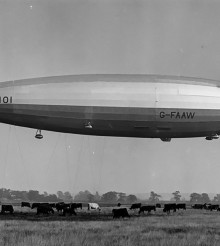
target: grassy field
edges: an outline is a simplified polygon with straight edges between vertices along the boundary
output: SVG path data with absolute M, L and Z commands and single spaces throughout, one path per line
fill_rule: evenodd
M 163 213 L 161 209 L 154 213 L 138 216 L 136 212 L 131 212 L 131 219 L 112 219 L 111 208 L 106 208 L 99 214 L 97 211 L 89 212 L 84 209 L 78 212 L 76 216 L 68 216 L 64 217 L 57 214 L 46 216 L 41 215 L 37 216 L 36 212 L 26 209 L 18 209 L 14 215 L 0 215 L 0 245 L 8 245 L 28 246 L 32 245 L 41 246 L 58 245 L 56 246 L 67 245 L 109 246 L 120 245 L 126 246 L 143 245 L 147 245 L 151 246 L 160 245 L 174 246 L 189 245 L 206 245 L 215 246 L 220 245 L 220 212 L 215 211 L 195 210 L 189 209 L 185 211 L 179 211 L 168 215 Z

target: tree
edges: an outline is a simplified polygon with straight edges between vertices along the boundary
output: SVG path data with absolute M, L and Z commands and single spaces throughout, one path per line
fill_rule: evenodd
M 39 201 L 40 200 L 39 197 L 39 191 L 35 190 L 29 190 L 27 194 L 27 197 L 29 201 Z
M 156 193 L 152 191 L 151 191 L 149 199 L 150 202 L 154 203 L 158 202 L 160 197 L 162 196 L 160 195 L 159 195 Z
M 108 192 L 102 195 L 102 199 L 100 199 L 104 202 L 113 203 L 117 202 L 118 197 L 117 196 L 117 192 L 111 191 L 109 192 Z
M 0 197 L 3 198 L 11 199 L 12 198 L 11 195 L 11 190 L 10 189 L 2 188 L 0 190 Z
M 215 202 L 220 203 L 220 194 L 215 194 L 217 195 L 213 198 L 213 202 Z
M 195 204 L 196 203 L 201 203 L 202 202 L 202 198 L 200 194 L 196 193 L 191 193 L 190 196 L 190 202 Z
M 43 194 L 46 198 L 48 195 L 48 194 L 45 190 Z
M 92 194 L 88 194 L 87 197 L 87 201 L 90 202 L 95 202 L 95 195 Z
M 97 191 L 96 192 L 94 196 L 95 201 L 98 202 L 101 200 L 101 197 Z
M 203 193 L 201 194 L 202 200 L 202 202 L 205 203 L 210 203 L 210 199 L 207 193 Z
M 181 197 L 180 192 L 181 191 L 176 191 L 172 193 L 174 197 L 173 197 L 176 202 L 179 202 Z
M 64 201 L 70 202 L 74 199 L 73 198 L 69 191 L 65 191 L 67 192 L 64 192 Z
M 127 202 L 127 203 L 131 204 L 137 202 L 137 197 L 135 195 L 129 194 L 131 195 L 128 195 L 126 200 Z
M 59 199 L 64 200 L 64 195 L 62 191 L 57 191 L 58 200 Z
M 29 199 L 27 197 L 27 192 L 25 191 L 14 191 L 12 189 L 10 192 L 12 198 L 13 196 L 13 199 L 19 199 L 24 201 Z
M 47 197 L 45 197 L 48 203 L 49 202 L 60 202 L 61 200 L 57 198 L 58 197 L 54 194 L 52 194 L 48 195 Z
M 74 200 L 74 201 L 79 202 L 88 202 L 90 197 L 88 197 L 92 194 L 87 190 L 83 191 L 81 191 L 77 194 L 75 195 Z
M 127 200 L 126 193 L 123 193 L 122 192 L 118 193 L 118 195 L 119 197 L 117 202 L 124 203 L 126 203 L 126 198 Z

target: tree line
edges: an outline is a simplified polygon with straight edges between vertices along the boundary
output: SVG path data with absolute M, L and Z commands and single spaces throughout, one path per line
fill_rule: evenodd
M 41 195 L 40 192 L 36 190 L 22 191 L 17 191 L 9 189 L 4 188 L 0 188 L 0 199 L 1 201 L 5 199 L 11 201 L 23 201 L 46 202 L 63 202 L 61 201 L 68 202 L 100 202 L 113 203 L 117 202 L 124 203 L 132 203 L 137 201 L 138 200 L 136 196 L 131 194 L 132 195 L 126 195 L 125 193 L 112 191 L 106 193 L 102 195 L 101 195 L 97 192 L 93 194 L 87 190 L 85 191 L 81 191 L 73 197 L 69 191 L 63 192 L 64 191 L 59 191 L 58 190 L 56 194 L 48 194 L 47 192 L 43 192 Z
M 112 203 L 131 204 L 137 202 L 143 202 L 141 199 L 137 198 L 137 196 L 132 194 L 127 195 L 127 194 L 122 192 L 110 191 L 105 193 L 101 195 L 97 192 L 94 194 L 87 190 L 78 192 L 74 197 L 69 191 L 64 192 L 58 190 L 56 194 L 49 194 L 46 192 L 41 193 L 36 190 L 22 191 L 18 191 L 4 188 L 0 188 L 0 199 L 1 201 L 5 199 L 11 201 L 18 201 L 51 202 L 93 202 Z M 189 202 L 193 204 L 198 203 L 209 203 L 211 202 L 220 203 L 220 194 L 216 194 L 216 196 L 211 200 L 206 192 L 200 194 L 195 192 L 190 194 Z M 155 203 L 162 201 L 162 196 L 151 190 L 150 195 L 144 202 Z M 186 201 L 184 197 L 183 199 L 180 191 L 176 191 L 172 193 L 172 198 L 169 200 L 177 202 Z

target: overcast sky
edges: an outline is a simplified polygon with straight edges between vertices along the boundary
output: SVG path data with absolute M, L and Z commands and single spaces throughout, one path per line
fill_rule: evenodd
M 199 77 L 220 80 L 220 2 L 207 0 L 177 1 L 163 0 L 47 0 L 0 0 L 0 81 L 46 76 L 77 74 L 122 73 L 175 75 Z M 162 142 L 158 139 L 145 139 L 83 136 L 44 131 L 44 139 L 40 141 L 34 138 L 35 130 L 0 124 L 0 187 L 22 190 L 36 189 L 42 191 L 55 192 L 59 190 L 74 192 L 87 189 L 92 192 L 98 191 L 102 193 L 111 190 L 133 193 L 154 191 L 158 193 L 163 192 L 209 192 L 220 193 L 220 140 L 212 141 L 207 141 L 201 138 L 193 139 L 174 139 L 169 143 Z

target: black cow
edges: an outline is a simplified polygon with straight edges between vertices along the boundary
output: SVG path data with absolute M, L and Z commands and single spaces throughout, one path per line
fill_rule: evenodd
M 141 207 L 141 203 L 135 203 L 131 205 L 130 210 L 135 209 L 139 209 Z
M 31 206 L 29 202 L 21 202 L 21 207 L 27 207 L 31 208 Z
M 209 207 L 212 205 L 209 203 L 205 203 L 203 206 L 204 209 L 209 210 Z
M 32 203 L 31 209 L 38 208 L 36 207 L 40 206 L 40 203 Z
M 82 209 L 82 203 L 72 203 L 71 205 L 70 203 L 70 208 L 77 209 L 78 208 Z
M 156 208 L 161 208 L 161 204 L 157 203 L 156 206 Z
M 53 208 L 56 208 L 56 203 L 49 203 L 49 206 Z
M 184 203 L 178 203 L 180 204 L 176 204 L 176 209 L 179 209 L 177 210 L 182 209 L 186 210 L 186 204 Z
M 152 211 L 156 211 L 156 206 L 154 205 L 148 205 L 144 206 L 141 206 L 139 211 L 139 215 L 142 211 L 143 214 L 145 210 L 146 211 L 149 213 Z
M 195 204 L 191 206 L 193 207 L 191 208 L 196 209 L 203 209 L 204 208 L 204 204 Z
M 38 215 L 42 213 L 43 214 L 47 214 L 51 213 L 54 214 L 54 211 L 51 206 L 47 205 L 39 205 L 37 208 L 37 215 Z
M 70 208 L 71 204 L 67 204 L 63 202 L 59 203 L 56 204 L 56 208 L 59 214 L 60 210 L 62 212 L 64 208 Z
M 1 212 L 3 214 L 6 212 L 10 212 L 8 213 L 13 214 L 14 210 L 12 205 L 2 205 Z
M 74 215 L 72 214 L 77 215 L 75 211 L 75 208 L 73 207 L 67 207 L 63 209 L 63 216 L 67 215 L 65 214 Z
M 126 217 L 130 217 L 130 214 L 129 216 L 128 212 L 126 208 L 120 208 L 118 209 L 114 209 L 112 210 L 113 216 L 113 220 L 114 218 L 118 218 L 122 217 L 122 218 Z
M 174 213 L 175 211 L 176 213 L 176 204 L 175 203 L 172 203 L 168 204 L 164 204 L 164 207 L 163 212 L 171 213 L 170 212 L 172 209 Z
M 40 206 L 44 206 L 42 205 L 49 206 L 49 203 L 33 203 L 31 207 L 31 209 L 38 208 Z
M 218 212 L 219 206 L 220 205 L 214 204 L 216 205 L 212 204 L 206 204 L 205 203 L 204 208 L 211 211 L 213 210 L 217 210 Z

